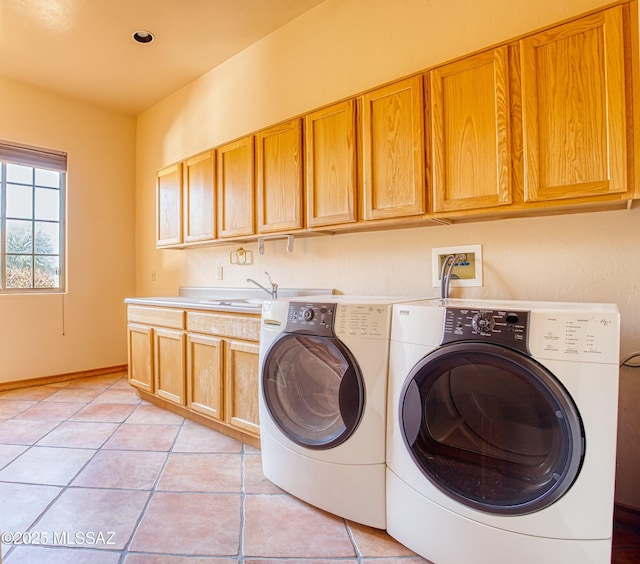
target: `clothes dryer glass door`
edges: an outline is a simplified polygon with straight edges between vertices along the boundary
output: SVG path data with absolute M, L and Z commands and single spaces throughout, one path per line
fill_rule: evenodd
M 404 441 L 415 463 L 429 480 L 450 497 L 472 508 L 495 514 L 525 514 L 540 510 L 560 498 L 571 486 L 580 471 L 584 453 L 584 435 L 579 413 L 568 392 L 550 372 L 529 356 L 511 349 L 487 343 L 461 342 L 442 346 L 423 358 L 408 375 L 400 399 L 400 425 Z
M 269 414 L 285 436 L 296 444 L 313 449 L 329 449 L 342 443 L 356 430 L 364 409 L 365 393 L 361 371 L 347 347 L 338 338 L 293 334 L 283 334 L 273 344 L 267 353 L 263 362 L 262 381 L 263 396 Z

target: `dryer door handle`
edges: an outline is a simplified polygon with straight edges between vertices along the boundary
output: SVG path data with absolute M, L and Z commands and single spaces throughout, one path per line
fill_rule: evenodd
M 418 436 L 422 421 L 422 403 L 419 388 L 414 379 L 408 386 L 404 395 L 402 408 L 400 425 L 403 432 L 404 438 L 408 446 L 412 447 Z

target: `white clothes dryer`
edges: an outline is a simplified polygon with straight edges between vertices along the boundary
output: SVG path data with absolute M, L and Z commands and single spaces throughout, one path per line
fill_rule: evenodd
M 385 458 L 387 386 L 391 307 L 399 298 L 331 296 L 268 300 L 263 306 L 260 347 L 260 425 L 263 471 L 266 477 L 284 490 L 317 507 L 356 522 L 383 529 L 386 524 L 385 495 Z
M 394 306 L 390 351 L 387 456 L 387 528 L 391 536 L 436 564 L 512 564 L 610 563 L 611 551 L 618 403 L 619 313 L 616 305 L 483 301 L 449 299 L 424 301 Z

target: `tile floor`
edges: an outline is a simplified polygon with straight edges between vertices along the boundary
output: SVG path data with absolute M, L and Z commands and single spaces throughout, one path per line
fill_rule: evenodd
M 47 386 L 32 387 L 0 393 L 0 522 L 3 562 L 10 564 L 129 564 L 228 563 L 266 564 L 279 562 L 414 564 L 426 562 L 381 531 L 352 523 L 314 508 L 284 493 L 262 476 L 260 451 L 140 400 L 127 382 L 125 374 L 120 373 Z M 615 524 L 613 564 L 640 563 L 640 531 L 627 525 Z
M 126 380 L 126 374 L 119 373 L 49 386 L 31 387 L 0 393 L 0 523 L 3 563 L 10 564 L 116 564 L 233 563 L 266 564 L 280 561 L 343 564 L 351 563 L 412 564 L 426 562 L 381 531 L 352 523 L 307 505 L 274 486 L 262 476 L 260 451 L 139 399 Z M 21 531 L 31 544 L 10 544 Z

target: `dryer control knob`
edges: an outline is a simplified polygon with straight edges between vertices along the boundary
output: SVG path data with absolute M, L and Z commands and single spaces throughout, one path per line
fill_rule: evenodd
M 472 319 L 472 326 L 474 330 L 482 334 L 490 334 L 492 329 L 495 325 L 495 320 L 493 316 L 489 313 L 480 312 L 476 314 Z
M 314 313 L 313 309 L 309 308 L 306 308 L 302 310 L 302 317 L 304 321 L 311 321 L 314 317 Z

